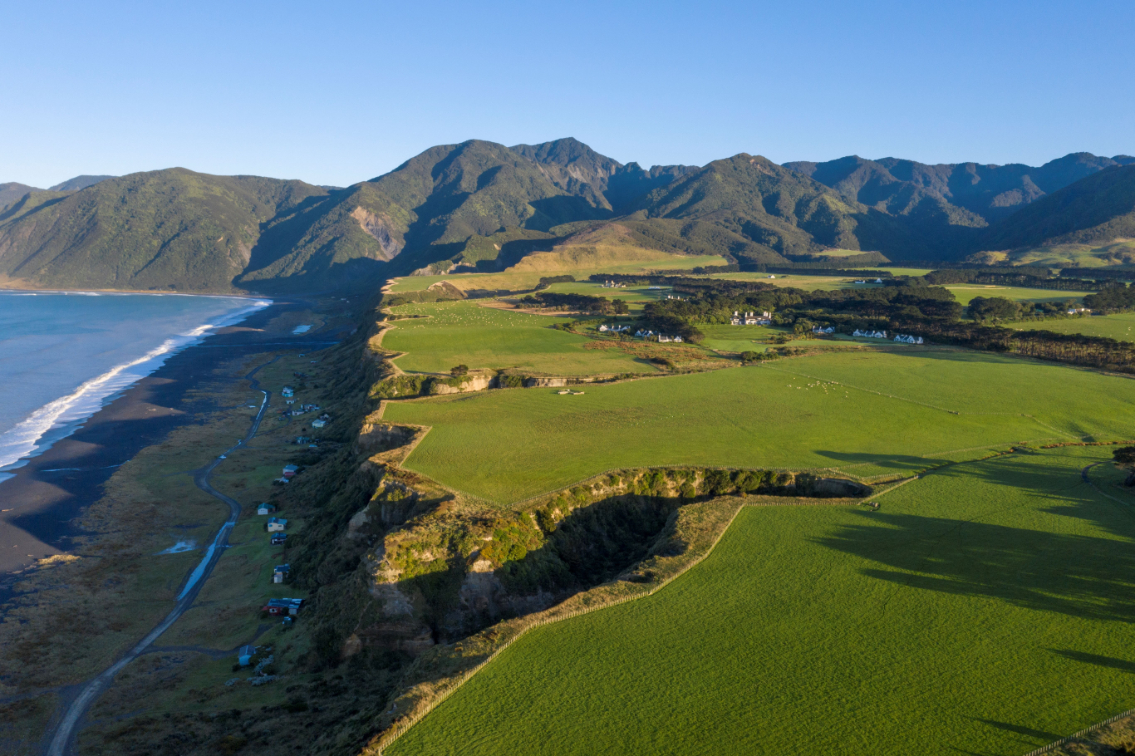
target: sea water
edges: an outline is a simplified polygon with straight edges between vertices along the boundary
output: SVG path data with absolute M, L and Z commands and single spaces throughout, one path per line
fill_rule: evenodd
M 125 389 L 163 364 L 172 354 L 203 339 L 213 329 L 238 322 L 253 312 L 270 304 L 269 300 L 215 296 L 0 291 L 0 481 L 12 475 L 5 472 L 16 468 L 74 430 Z

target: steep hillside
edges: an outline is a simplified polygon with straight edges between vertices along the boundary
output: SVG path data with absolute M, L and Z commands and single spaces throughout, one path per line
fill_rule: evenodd
M 102 181 L 117 177 L 108 175 L 80 175 L 56 185 L 50 187 L 50 191 L 77 191 L 94 185 Z
M 0 275 L 38 285 L 69 287 L 230 291 L 233 278 L 242 272 L 260 238 L 261 225 L 286 208 L 293 208 L 324 191 L 301 182 L 249 177 L 221 177 L 199 174 L 183 169 L 168 169 L 107 180 L 74 194 L 62 196 L 0 221 Z
M 1063 244 L 1092 244 L 1111 240 L 1135 237 L 1135 165 L 1110 167 L 1040 199 L 990 228 L 981 237 L 981 249 L 1000 250 Z
M 14 182 L 0 183 L 0 210 L 31 193 L 41 192 L 45 190 Z
M 931 208 L 915 207 L 902 218 L 849 199 L 796 171 L 777 165 L 760 156 L 740 155 L 716 162 L 642 198 L 630 219 L 640 218 L 689 240 L 701 240 L 718 253 L 724 252 L 749 262 L 778 264 L 788 256 L 805 256 L 830 248 L 878 251 L 894 259 L 944 255 L 957 232 L 971 229 L 952 226 L 951 219 Z
M 927 195 L 938 202 L 939 212 L 954 218 L 956 224 L 973 226 L 1003 218 L 1037 199 L 1106 168 L 1133 160 L 1129 156 L 1101 157 L 1086 153 L 1073 153 L 1037 167 L 1019 164 L 987 165 L 972 163 L 931 165 L 895 158 L 872 160 L 851 156 L 821 163 L 792 162 L 785 165 L 835 189 L 847 197 L 891 213 L 903 213 L 905 208 L 923 203 Z

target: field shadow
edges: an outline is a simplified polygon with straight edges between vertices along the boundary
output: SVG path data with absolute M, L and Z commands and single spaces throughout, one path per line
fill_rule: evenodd
M 1028 609 L 1088 619 L 1129 622 L 1135 621 L 1135 596 L 1130 589 L 1135 580 L 1135 555 L 1130 538 L 1118 539 L 1046 532 L 983 522 L 887 512 L 885 508 L 881 512 L 857 513 L 863 524 L 844 525 L 831 535 L 813 539 L 813 543 L 860 558 L 872 565 L 861 568 L 861 575 L 914 589 L 997 600 Z
M 1135 673 L 1135 661 L 1064 649 L 1050 649 L 1054 654 L 1073 661 L 1095 665 L 1129 673 Z

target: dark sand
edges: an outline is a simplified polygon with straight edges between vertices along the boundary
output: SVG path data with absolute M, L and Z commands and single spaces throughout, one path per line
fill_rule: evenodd
M 247 318 L 237 326 L 226 328 L 168 359 L 161 368 L 132 387 L 86 421 L 81 428 L 14 472 L 15 477 L 0 483 L 0 578 L 8 578 L 44 557 L 68 552 L 79 530 L 71 523 L 84 509 L 102 496 L 104 483 L 117 468 L 147 446 L 161 442 L 170 431 L 193 420 L 193 415 L 181 409 L 185 395 L 206 380 L 217 380 L 213 371 L 224 359 L 283 349 L 321 349 L 342 336 L 325 331 L 296 336 L 287 331 L 262 331 L 271 320 L 288 311 L 309 309 L 312 303 L 281 300 Z M 7 592 L 0 583 L 0 602 Z

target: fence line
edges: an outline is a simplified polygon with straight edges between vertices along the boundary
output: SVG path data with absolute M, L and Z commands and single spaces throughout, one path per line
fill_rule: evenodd
M 1135 714 L 1135 707 L 1084 729 L 1047 745 L 1025 754 L 1025 756 L 1039 756 L 1042 754 L 1048 753 L 1076 739 L 1084 736 L 1099 728 L 1107 726 L 1121 719 Z
M 631 594 L 600 604 L 581 607 L 531 622 L 520 628 L 518 632 L 493 651 L 488 657 L 456 678 L 443 692 L 417 712 L 407 717 L 380 737 L 376 756 L 382 756 L 385 749 L 442 703 L 474 675 L 506 649 L 532 629 L 556 622 L 562 621 L 595 611 L 614 607 L 635 600 L 651 596 L 697 565 L 711 554 L 732 525 L 743 506 L 738 506 L 729 520 L 705 551 L 678 571 L 655 586 L 647 590 Z

